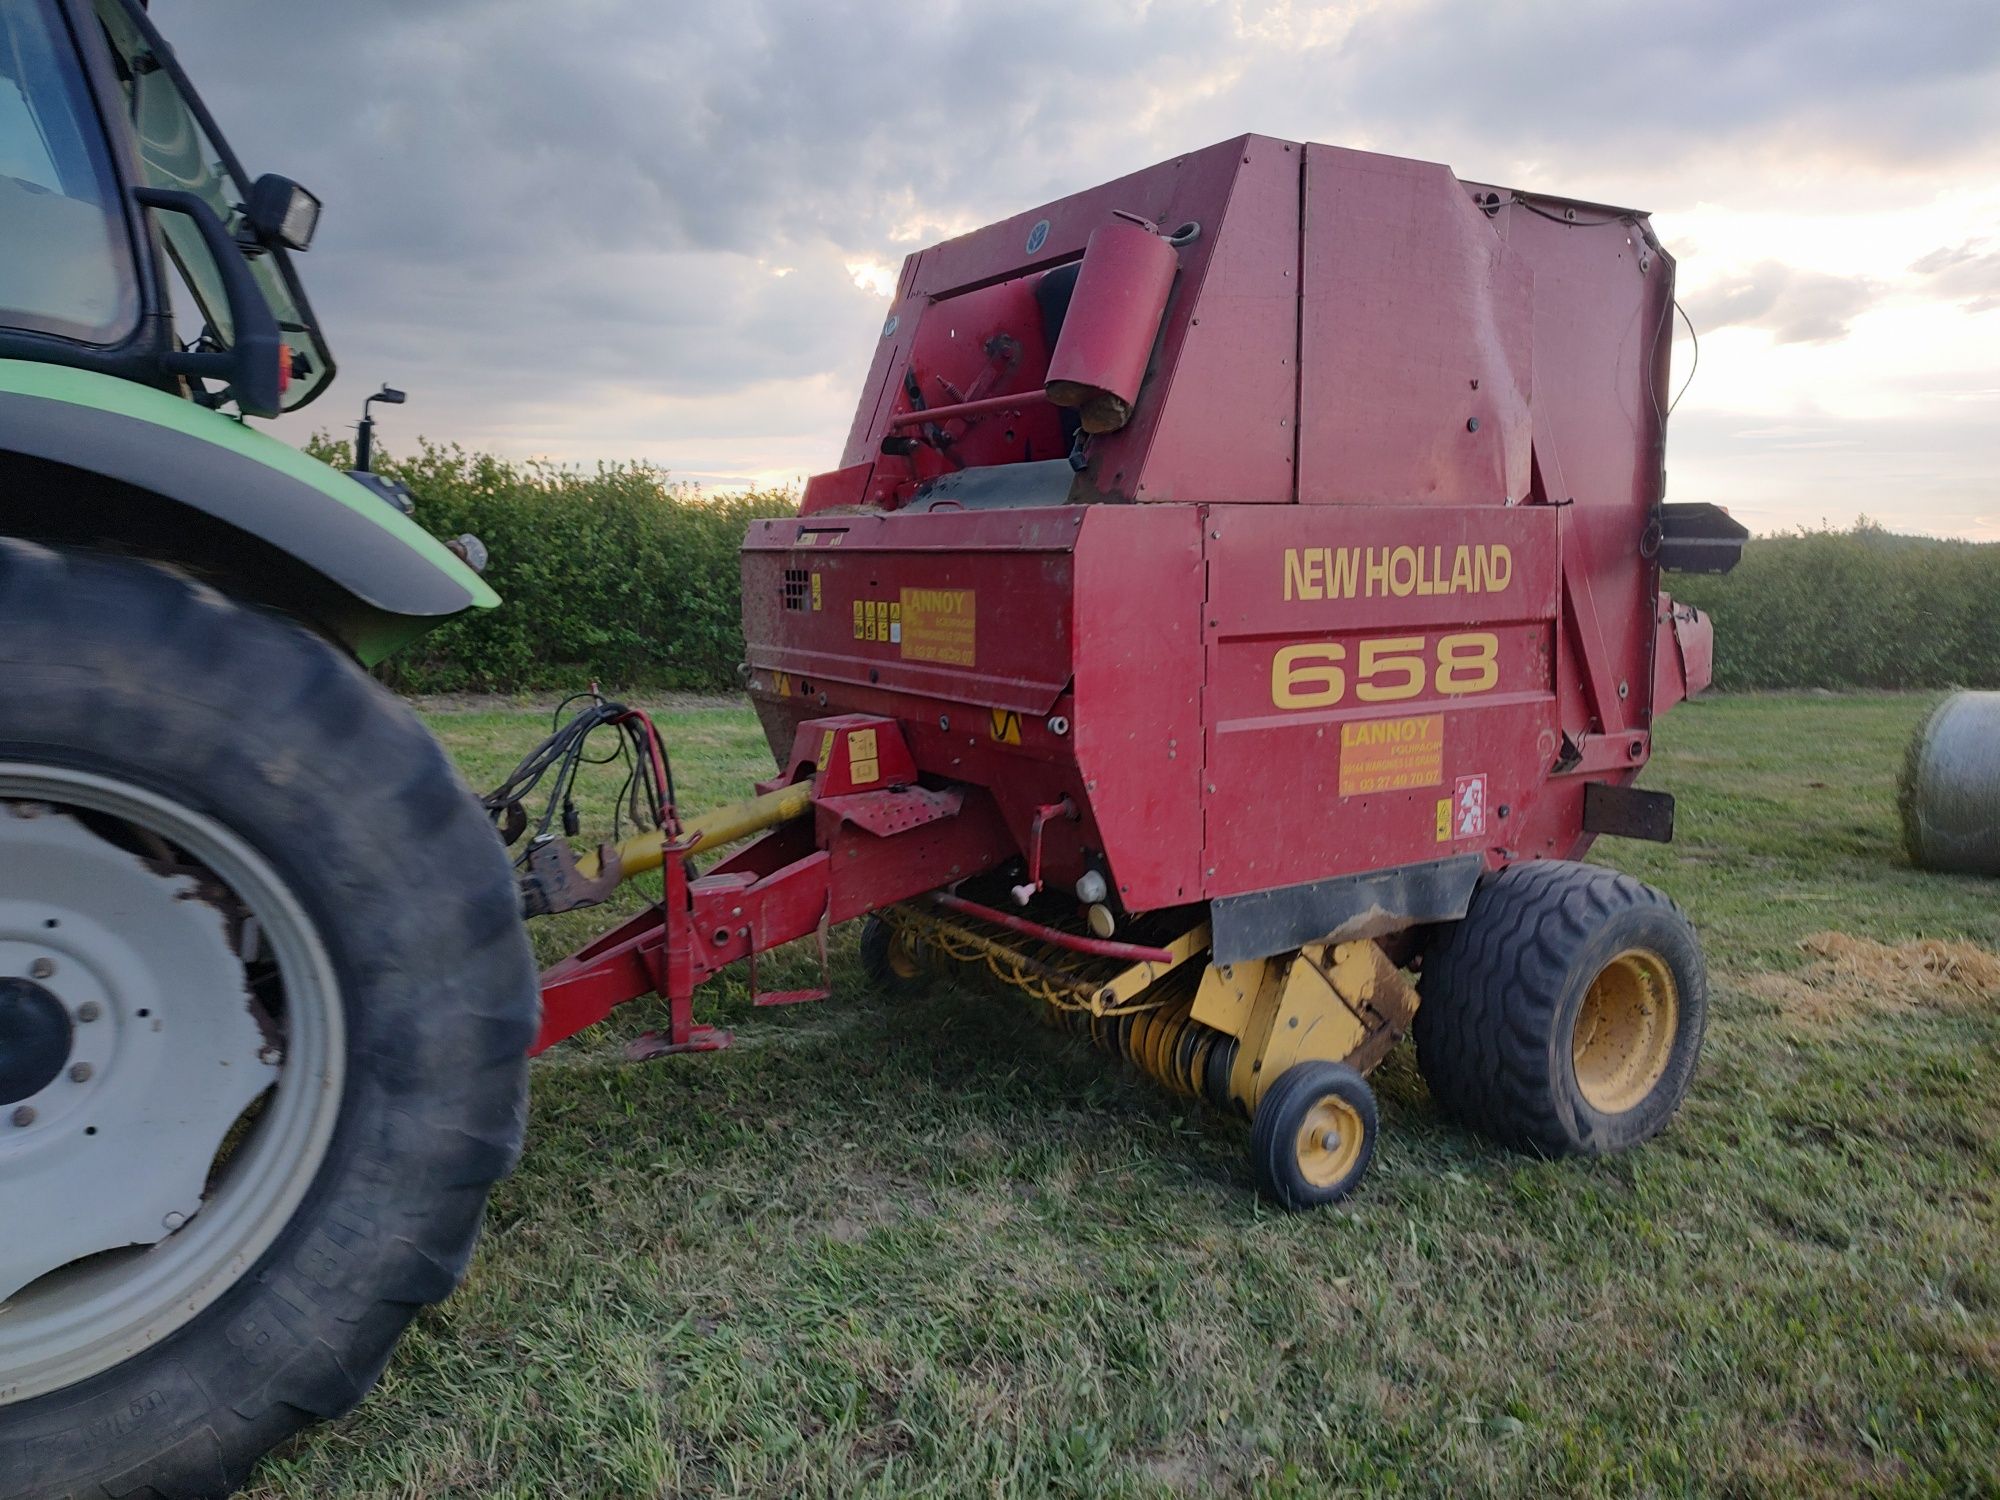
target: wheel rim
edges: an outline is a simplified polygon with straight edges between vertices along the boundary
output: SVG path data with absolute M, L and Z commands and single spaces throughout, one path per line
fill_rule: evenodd
M 913 980 L 922 976 L 923 967 L 901 933 L 892 931 L 887 944 L 886 955 L 888 967 L 893 975 L 902 980 Z
M 1345 1099 L 1331 1094 L 1320 1097 L 1308 1111 L 1296 1135 L 1296 1152 L 1301 1175 L 1315 1188 L 1325 1188 L 1338 1183 L 1353 1170 L 1364 1150 L 1366 1125 L 1359 1111 Z
M 0 979 L 14 979 L 12 1010 L 0 1008 L 0 1054 L 32 1042 L 29 1062 L 0 1070 L 0 1092 L 23 1096 L 0 1107 L 0 1220 L 9 1226 L 0 1272 L 0 1406 L 73 1385 L 168 1337 L 238 1282 L 290 1221 L 325 1157 L 341 1104 L 346 1035 L 338 982 L 311 919 L 271 864 L 225 826 L 150 791 L 109 777 L 63 767 L 0 762 Z M 51 1014 L 66 1019 L 68 1051 L 47 1079 Z
M 1678 1031 L 1679 1007 L 1677 987 L 1670 968 L 1658 954 L 1635 947 L 1616 955 L 1592 981 L 1579 1009 L 1572 1036 L 1572 1062 L 1578 1089 L 1587 1103 L 1601 1114 L 1620 1114 L 1634 1108 L 1652 1092 L 1666 1072 Z

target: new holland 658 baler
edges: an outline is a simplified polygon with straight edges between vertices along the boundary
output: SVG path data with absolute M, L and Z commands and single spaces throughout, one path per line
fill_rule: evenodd
M 651 724 L 617 710 L 659 787 L 663 829 L 577 858 L 548 838 L 524 856 L 531 911 L 585 904 L 631 873 L 665 865 L 663 900 L 544 975 L 544 1047 L 647 992 L 672 1002 L 652 1052 L 712 1049 L 728 1037 L 694 1022 L 693 991 L 725 965 L 864 916 L 863 960 L 881 983 L 906 987 L 945 958 L 981 966 L 1167 1084 L 1249 1117 L 1258 1184 L 1288 1207 L 1331 1201 L 1358 1182 L 1372 1153 L 1377 1114 L 1363 1075 L 1412 1026 L 1423 1072 L 1444 1107 L 1506 1141 L 1549 1154 L 1613 1150 L 1661 1129 L 1686 1089 L 1701 1041 L 1707 996 L 1696 938 L 1670 901 L 1625 876 L 1576 862 L 1598 833 L 1670 837 L 1672 800 L 1634 788 L 1658 714 L 1709 680 L 1710 622 L 1660 592 L 1661 568 L 1726 569 L 1743 532 L 1713 507 L 1662 504 L 1674 266 L 1641 214 L 1463 182 L 1439 165 L 1251 136 L 1182 157 L 916 253 L 905 264 L 839 468 L 808 483 L 798 517 L 756 523 L 742 550 L 748 687 L 779 767 L 750 802 L 683 822 Z M 688 856 L 753 831 L 758 837 L 698 874 Z

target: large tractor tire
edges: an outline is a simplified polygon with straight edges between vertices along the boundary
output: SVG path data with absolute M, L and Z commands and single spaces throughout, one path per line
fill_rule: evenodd
M 1482 880 L 1465 915 L 1424 955 L 1414 1033 L 1420 1070 L 1444 1112 L 1511 1147 L 1549 1157 L 1606 1154 L 1643 1142 L 1665 1128 L 1686 1093 L 1699 1056 L 1709 1006 L 1705 970 L 1697 938 L 1679 907 L 1659 891 L 1609 869 L 1563 861 L 1537 861 L 1509 867 Z
M 537 989 L 505 852 L 440 748 L 407 711 L 316 635 L 154 566 L 0 542 L 0 1496 L 221 1496 L 241 1484 L 260 1455 L 308 1422 L 346 1412 L 369 1389 L 415 1311 L 450 1294 L 466 1269 L 490 1188 L 519 1154 Z

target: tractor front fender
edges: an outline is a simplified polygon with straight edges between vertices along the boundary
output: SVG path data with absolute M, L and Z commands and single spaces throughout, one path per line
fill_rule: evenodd
M 499 597 L 438 540 L 351 478 L 256 429 L 172 395 L 92 371 L 0 359 L 0 534 L 150 557 L 180 566 L 238 597 L 296 616 L 329 634 L 369 665 L 467 608 L 492 608 Z

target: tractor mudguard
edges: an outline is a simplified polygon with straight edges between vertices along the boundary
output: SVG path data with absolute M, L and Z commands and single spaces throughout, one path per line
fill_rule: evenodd
M 173 395 L 92 371 L 0 359 L 0 532 L 47 542 L 107 547 L 182 565 L 253 601 L 310 620 L 370 665 L 452 616 L 498 604 L 498 596 L 439 541 L 349 477 L 256 429 Z

